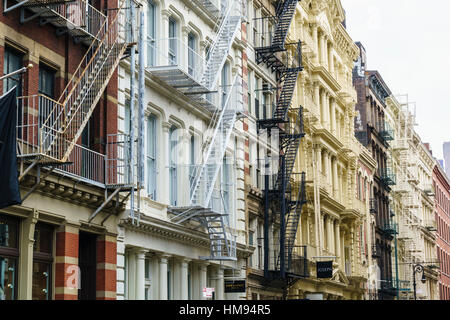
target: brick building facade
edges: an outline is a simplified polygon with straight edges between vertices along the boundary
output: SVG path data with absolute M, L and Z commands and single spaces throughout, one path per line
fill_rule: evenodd
M 440 300 L 450 300 L 450 241 L 449 237 L 450 219 L 450 182 L 441 166 L 437 163 L 433 171 L 433 183 L 435 194 L 435 212 L 437 224 L 437 242 L 436 240 L 437 248 L 437 256 L 440 263 L 439 292 Z
M 17 85 L 18 107 L 18 149 L 20 189 L 23 204 L 0 209 L 0 275 L 1 299 L 116 299 L 116 225 L 113 206 L 119 203 L 111 202 L 97 216 L 98 221 L 91 219 L 93 212 L 105 201 L 105 156 L 107 135 L 117 133 L 117 70 L 105 78 L 103 86 L 107 85 L 100 98 L 88 107 L 94 110 L 85 127 L 76 125 L 79 135 L 74 137 L 75 146 L 67 159 L 48 161 L 43 152 L 27 152 L 27 150 L 42 150 L 41 138 L 51 129 L 44 129 L 45 118 L 52 114 L 57 106 L 67 106 L 66 101 L 77 88 L 80 73 L 86 66 L 88 61 L 95 62 L 95 58 L 85 53 L 95 52 L 90 45 L 104 35 L 104 22 L 111 21 L 117 10 L 105 10 L 117 7 L 117 0 L 87 2 L 82 0 L 72 2 L 50 1 L 45 2 L 35 1 L 16 7 L 16 2 L 7 2 L 0 15 L 0 63 L 3 67 L 0 74 L 5 75 L 30 64 L 34 66 L 21 76 L 16 76 L 0 82 L 0 89 L 3 93 Z

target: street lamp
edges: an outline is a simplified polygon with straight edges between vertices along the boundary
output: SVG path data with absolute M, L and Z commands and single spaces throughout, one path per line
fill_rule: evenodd
M 421 282 L 424 283 L 426 282 L 426 278 L 424 272 L 424 267 L 420 264 L 416 264 L 414 265 L 413 266 L 413 282 L 414 296 L 414 300 L 417 300 L 416 293 L 416 273 L 422 273 L 422 275 Z

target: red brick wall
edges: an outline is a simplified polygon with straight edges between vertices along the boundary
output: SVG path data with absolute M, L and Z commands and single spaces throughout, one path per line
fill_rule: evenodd
M 61 226 L 56 234 L 56 252 L 55 275 L 55 300 L 78 300 L 78 295 L 77 285 L 78 283 L 78 261 L 79 239 L 78 229 L 71 227 Z
M 444 175 L 436 165 L 433 171 L 433 179 L 435 187 L 435 216 L 437 223 L 437 257 L 440 262 L 439 292 L 440 296 L 440 300 L 450 300 L 450 185 Z
M 96 287 L 97 293 L 96 295 L 98 300 L 116 300 L 116 280 L 117 248 L 116 239 L 112 237 L 108 236 L 99 236 L 97 240 L 97 278 Z

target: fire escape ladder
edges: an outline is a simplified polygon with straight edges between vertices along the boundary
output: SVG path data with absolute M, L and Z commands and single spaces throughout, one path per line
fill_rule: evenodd
M 300 187 L 297 194 L 296 199 L 292 200 L 290 204 L 290 209 L 286 220 L 285 231 L 285 252 L 286 270 L 289 270 L 291 265 L 292 259 L 292 255 L 300 219 L 303 206 L 306 202 L 306 191 L 305 187 L 306 185 L 305 174 L 304 171 L 301 175 Z
M 120 7 L 113 17 L 106 19 L 98 33 L 103 35 L 100 42 L 93 42 L 86 53 L 77 69 L 59 99 L 59 103 L 50 111 L 42 127 L 41 136 L 41 153 L 45 156 L 64 163 L 68 158 L 87 123 L 95 107 L 107 85 L 128 45 L 127 38 L 127 29 L 131 24 L 126 18 L 124 5 L 126 1 L 121 0 Z
M 288 185 L 291 177 L 298 151 L 301 140 L 304 136 L 303 127 L 303 107 L 299 107 L 299 112 L 297 116 L 296 127 L 291 122 L 286 124 L 287 128 L 284 132 L 280 133 L 281 145 L 282 152 L 285 158 L 285 172 L 284 176 L 286 185 Z M 275 186 L 275 189 L 281 190 L 282 186 L 281 187 L 282 174 L 278 174 Z M 296 133 L 296 129 L 298 130 Z
M 234 39 L 239 29 L 241 18 L 241 0 L 232 0 L 227 2 L 228 6 L 222 9 L 224 13 L 224 16 L 216 37 L 208 53 L 209 57 L 206 63 L 205 71 L 202 77 L 201 83 L 210 90 L 214 90 L 220 75 L 220 71 L 225 63 L 227 57 L 232 45 Z
M 286 0 L 282 3 L 280 2 L 276 12 L 276 25 L 274 33 L 271 39 L 271 45 L 267 47 L 262 47 L 256 48 L 256 59 L 258 64 L 261 63 L 268 62 L 274 55 L 277 52 L 285 51 L 285 43 L 288 32 L 294 15 L 297 4 L 300 0 Z
M 285 158 L 284 173 L 280 172 L 277 177 L 275 188 L 277 190 L 286 190 L 286 194 L 282 195 L 282 199 L 279 200 L 287 202 L 286 208 L 288 208 L 286 212 L 285 227 L 284 233 L 285 235 L 285 249 L 284 253 L 280 252 L 277 261 L 277 269 L 280 270 L 281 253 L 285 255 L 286 266 L 286 270 L 289 270 L 292 252 L 294 245 L 296 232 L 298 227 L 299 219 L 303 204 L 306 202 L 305 185 L 305 174 L 302 173 L 301 185 L 298 192 L 296 199 L 292 200 L 291 197 L 293 188 L 290 182 L 290 177 L 291 177 L 301 140 L 304 136 L 303 119 L 303 107 L 300 106 L 296 122 L 291 122 L 286 125 L 287 127 L 285 132 L 281 134 L 281 148 Z M 284 179 L 285 187 L 281 184 L 284 175 Z
M 217 118 L 214 130 L 210 138 L 206 139 L 207 144 L 202 149 L 206 151 L 203 156 L 203 163 L 195 174 L 192 186 L 193 191 L 190 201 L 190 205 L 198 205 L 204 207 L 208 206 L 223 159 L 228 141 L 236 119 L 236 101 L 230 101 L 237 97 L 235 95 L 239 85 L 239 77 L 236 76 L 233 87 L 227 93 L 222 109 L 217 111 L 217 115 L 212 119 Z
M 210 240 L 210 248 L 211 256 L 203 258 L 210 260 L 236 260 L 235 245 L 235 240 L 231 238 L 229 230 L 229 223 L 226 221 L 229 214 L 227 208 L 223 208 L 212 199 L 212 195 L 216 189 L 216 184 L 223 161 L 225 155 L 226 147 L 228 143 L 237 118 L 237 114 L 242 108 L 241 78 L 237 75 L 235 78 L 232 86 L 224 92 L 222 108 L 217 110 L 211 121 L 210 128 L 214 127 L 210 137 L 206 139 L 205 143 L 202 149 L 204 153 L 202 163 L 194 173 L 194 177 L 190 185 L 191 195 L 188 209 L 173 217 L 171 221 L 179 224 L 194 217 L 200 217 L 206 225 Z

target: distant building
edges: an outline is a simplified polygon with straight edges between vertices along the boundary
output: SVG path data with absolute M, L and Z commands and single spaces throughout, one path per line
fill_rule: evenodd
M 444 142 L 443 147 L 443 153 L 444 161 L 445 165 L 444 166 L 447 177 L 450 177 L 450 142 Z
M 441 166 L 443 169 L 445 167 L 444 162 L 444 160 L 442 159 L 436 161 L 438 161 L 438 162 Z

